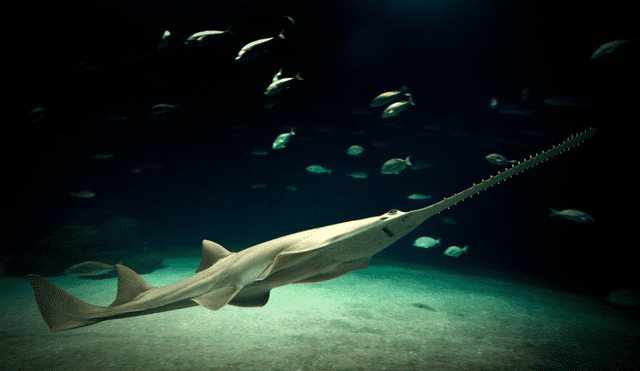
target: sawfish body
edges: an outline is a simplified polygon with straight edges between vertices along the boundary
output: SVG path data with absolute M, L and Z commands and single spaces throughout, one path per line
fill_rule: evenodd
M 200 305 L 211 310 L 217 310 L 228 304 L 243 307 L 262 307 L 268 302 L 271 289 L 288 284 L 321 282 L 330 280 L 356 270 L 366 269 L 373 255 L 389 246 L 412 231 L 427 219 L 480 192 L 581 143 L 596 133 L 594 128 L 567 139 L 559 145 L 517 164 L 467 189 L 430 206 L 407 212 L 392 210 L 382 215 L 312 229 L 285 236 L 256 245 L 236 253 L 232 253 L 216 243 L 204 239 L 202 259 L 195 275 L 164 287 L 153 287 L 135 272 L 121 264 L 114 265 L 118 275 L 118 287 L 116 299 L 109 307 L 92 305 L 84 302 L 37 275 L 28 275 L 41 314 L 51 331 L 56 332 L 90 325 L 106 320 L 144 315 Z

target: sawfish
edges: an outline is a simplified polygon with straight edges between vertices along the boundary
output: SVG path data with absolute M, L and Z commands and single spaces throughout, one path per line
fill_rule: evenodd
M 228 305 L 243 307 L 262 307 L 268 303 L 271 289 L 289 284 L 307 284 L 328 281 L 354 271 L 367 268 L 371 257 L 406 235 L 431 217 L 482 191 L 580 144 L 595 134 L 597 129 L 592 128 L 570 137 L 558 145 L 505 169 L 501 172 L 441 201 L 426 207 L 407 212 L 393 209 L 382 215 L 306 230 L 258 244 L 235 253 L 229 251 L 215 242 L 203 240 L 201 263 L 193 276 L 163 287 L 154 287 L 131 269 L 121 264 L 113 266 L 117 273 L 117 292 L 115 300 L 107 307 L 89 304 L 68 293 L 40 276 L 29 274 L 27 278 L 33 289 L 39 310 L 44 320 L 53 333 L 95 324 L 107 320 L 139 316 L 186 308 L 198 305 L 214 311 Z

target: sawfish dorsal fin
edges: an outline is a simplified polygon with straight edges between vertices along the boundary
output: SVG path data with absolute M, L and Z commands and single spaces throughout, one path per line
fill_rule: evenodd
M 155 287 L 146 282 L 141 276 L 129 268 L 121 264 L 117 264 L 113 267 L 117 272 L 118 279 L 117 288 L 117 295 L 115 301 L 109 306 L 112 307 L 127 303 L 142 293 L 155 288 Z
M 199 266 L 195 272 L 197 273 L 206 269 L 212 266 L 217 262 L 222 259 L 232 254 L 222 246 L 214 242 L 207 240 L 203 240 L 202 258 Z

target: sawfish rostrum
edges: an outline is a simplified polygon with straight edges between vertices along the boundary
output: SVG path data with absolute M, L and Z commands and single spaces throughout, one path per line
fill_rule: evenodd
M 391 210 L 382 215 L 307 230 L 264 242 L 236 253 L 230 252 L 223 247 L 211 241 L 203 241 L 202 259 L 198 268 L 193 276 L 164 287 L 153 287 L 132 270 L 121 264 L 116 264 L 115 269 L 118 275 L 118 290 L 114 302 L 108 307 L 99 306 L 86 303 L 37 275 L 28 275 L 40 313 L 52 332 L 57 332 L 90 325 L 107 320 L 138 316 L 185 308 L 199 305 L 211 310 L 217 310 L 227 305 L 246 307 L 261 307 L 267 304 L 271 289 L 288 284 L 315 283 L 334 279 L 350 272 L 367 268 L 372 256 L 400 239 L 431 217 L 472 196 L 581 143 L 596 133 L 594 128 L 567 139 L 561 144 L 517 164 L 471 187 L 427 207 L 407 212 Z

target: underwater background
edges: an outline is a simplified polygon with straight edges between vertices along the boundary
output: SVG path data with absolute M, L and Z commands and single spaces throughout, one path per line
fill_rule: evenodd
M 3 300 L 1 313 L 18 316 L 15 304 L 30 310 L 28 317 L 0 330 L 5 343 L 16 355 L 43 338 L 52 337 L 39 315 L 25 274 L 65 279 L 68 287 L 107 283 L 115 290 L 115 275 L 84 278 L 61 275 L 72 265 L 90 260 L 113 264 L 121 262 L 148 278 L 174 264 L 197 268 L 203 239 L 213 240 L 233 252 L 298 231 L 383 214 L 391 209 L 409 211 L 440 201 L 504 169 L 483 158 L 494 152 L 521 161 L 593 126 L 599 133 L 584 143 L 430 219 L 412 233 L 373 257 L 370 268 L 326 283 L 385 267 L 380 275 L 403 275 L 393 269 L 433 270 L 458 277 L 476 277 L 481 291 L 488 279 L 530 284 L 545 290 L 581 295 L 595 313 L 631 321 L 624 326 L 616 324 L 607 337 L 625 344 L 613 350 L 611 343 L 598 338 L 599 362 L 559 361 L 542 369 L 634 369 L 640 362 L 629 355 L 638 350 L 637 309 L 604 300 L 615 289 L 638 290 L 637 267 L 629 234 L 636 219 L 631 184 L 639 76 L 638 25 L 628 2 L 582 3 L 571 1 L 451 1 L 80 1 L 26 4 L 15 15 L 23 26 L 11 35 L 7 91 L 10 95 L 5 112 L 6 169 L 5 248 L 2 252 L 2 291 L 17 301 Z M 368 105 L 380 93 L 398 90 L 406 84 L 415 103 L 395 117 L 381 118 L 382 109 Z M 384 369 L 381 363 L 302 363 L 285 366 L 273 361 L 267 369 Z M 268 50 L 242 63 L 234 60 L 240 49 L 251 41 L 272 37 Z M 196 31 L 231 29 L 211 45 L 189 46 L 183 42 Z M 82 363 L 51 365 L 27 357 L 2 361 L 8 369 L 30 369 L 19 365 L 44 363 L 43 369 L 83 369 Z M 549 209 L 579 209 L 596 219 L 584 224 L 551 216 Z M 262 94 L 281 68 L 283 77 L 302 77 L 277 95 Z M 142 357 L 136 365 L 114 364 L 113 369 L 192 369 L 186 365 L 160 365 Z M 632 41 L 607 58 L 589 58 L 599 46 L 619 38 Z M 379 173 L 386 160 L 409 157 L 415 165 L 395 174 Z M 425 359 L 393 365 L 404 369 L 459 369 L 446 362 L 435 364 Z M 268 307 L 282 295 L 295 302 L 297 285 L 275 289 Z M 421 235 L 441 239 L 441 245 L 427 249 L 411 245 Z M 468 253 L 456 258 L 442 254 L 449 245 L 469 246 Z M 295 130 L 285 148 L 271 149 L 276 136 Z M 259 369 L 260 361 L 216 367 L 210 369 Z M 465 369 L 501 369 L 500 362 L 474 365 L 471 359 Z M 248 327 L 228 329 L 226 342 L 252 329 Z M 159 115 L 149 111 L 159 103 L 177 107 Z M 99 334 L 103 324 L 70 332 Z M 515 364 L 503 369 L 536 369 L 536 363 Z M 346 154 L 352 144 L 365 148 L 359 157 Z M 313 164 L 332 170 L 331 174 L 306 171 Z M 171 31 L 167 46 L 159 47 L 165 30 Z M 156 313 L 157 329 L 169 322 Z M 406 198 L 414 193 L 432 197 L 418 200 Z M 120 321 L 108 321 L 117 335 Z M 384 296 L 394 288 L 372 289 Z M 347 176 L 355 172 L 366 172 L 367 178 Z M 500 103 L 498 109 L 490 107 L 492 97 Z M 186 277 L 163 280 L 162 286 Z M 354 284 L 354 292 L 368 289 Z M 328 336 L 323 344 L 338 340 Z

